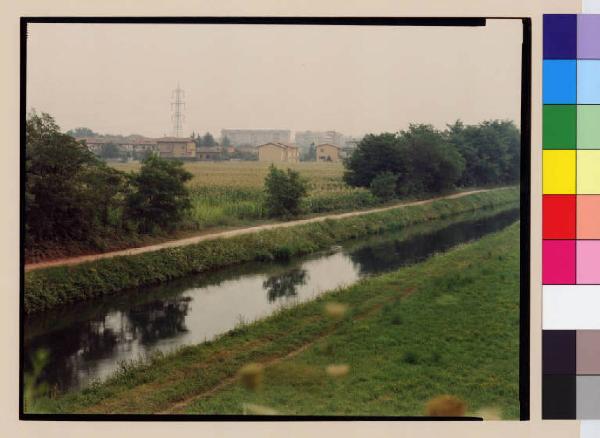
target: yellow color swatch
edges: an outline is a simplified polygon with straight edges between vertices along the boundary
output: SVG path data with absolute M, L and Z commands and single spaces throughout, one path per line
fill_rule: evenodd
M 572 150 L 543 150 L 543 194 L 576 194 L 576 151 Z
M 581 150 L 577 152 L 577 194 L 600 194 L 600 150 Z

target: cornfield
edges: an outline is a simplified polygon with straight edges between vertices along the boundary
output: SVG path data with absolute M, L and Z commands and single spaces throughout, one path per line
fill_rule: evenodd
M 267 218 L 264 202 L 264 180 L 268 171 L 269 163 L 240 161 L 236 162 L 195 162 L 185 163 L 185 168 L 194 176 L 189 183 L 192 205 L 189 218 L 196 228 L 203 229 L 208 227 L 241 225 Z M 378 201 L 368 190 L 347 187 L 342 178 L 344 168 L 341 163 L 302 163 L 279 163 L 278 167 L 295 169 L 308 181 L 309 195 L 303 200 L 302 209 L 306 214 L 310 214 L 359 209 L 377 205 Z M 139 169 L 139 163 L 113 163 L 114 168 L 125 171 L 133 171 Z

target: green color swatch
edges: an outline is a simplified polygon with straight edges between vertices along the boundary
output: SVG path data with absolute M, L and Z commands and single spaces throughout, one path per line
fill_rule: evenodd
M 577 105 L 543 105 L 543 149 L 576 149 L 577 139 Z
M 600 149 L 600 105 L 579 105 L 577 111 L 577 149 Z

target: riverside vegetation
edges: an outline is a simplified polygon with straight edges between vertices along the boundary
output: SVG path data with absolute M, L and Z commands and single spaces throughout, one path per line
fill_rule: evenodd
M 62 133 L 50 115 L 32 113 L 28 117 L 26 129 L 26 210 L 25 257 L 27 262 L 134 247 L 204 232 L 214 227 L 248 226 L 262 221 L 289 219 L 289 212 L 269 205 L 269 196 L 265 181 L 268 171 L 266 163 L 248 162 L 185 163 L 147 158 L 142 164 L 118 163 L 109 166 L 69 135 Z M 301 196 L 295 215 L 310 215 L 367 208 L 399 200 L 420 199 L 471 187 L 509 185 L 518 183 L 519 133 L 511 121 L 490 121 L 468 126 L 458 122 L 441 131 L 429 125 L 411 125 L 407 131 L 367 135 L 345 163 L 278 163 L 282 167 L 298 173 L 306 189 L 299 192 Z M 274 218 L 273 211 L 283 212 Z
M 338 415 L 423 415 L 429 400 L 450 400 L 468 415 L 480 416 L 482 411 L 492 411 L 502 418 L 517 419 L 519 414 L 518 383 L 519 339 L 519 223 L 502 231 L 434 256 L 423 262 L 388 274 L 367 278 L 352 286 L 324 294 L 312 301 L 282 310 L 270 317 L 235 329 L 211 342 L 185 347 L 171 354 L 155 356 L 139 363 L 123 365 L 121 370 L 106 382 L 95 384 L 81 391 L 38 399 L 29 405 L 32 412 L 67 413 L 152 413 Z M 420 211 L 425 218 L 436 210 Z M 454 397 L 439 398 L 439 394 L 450 394 Z
M 157 283 L 189 274 L 205 272 L 221 267 L 254 260 L 265 260 L 284 259 L 325 249 L 338 242 L 362 236 L 396 230 L 424 221 L 443 218 L 457 214 L 519 201 L 519 190 L 513 187 L 471 194 L 459 198 L 435 200 L 425 204 L 405 207 L 336 220 L 329 220 L 279 229 L 274 229 L 227 238 L 220 238 L 182 247 L 164 249 L 148 253 L 104 259 L 72 266 L 62 266 L 30 271 L 25 274 L 24 300 L 26 313 L 38 312 L 73 302 L 119 291 L 124 289 Z

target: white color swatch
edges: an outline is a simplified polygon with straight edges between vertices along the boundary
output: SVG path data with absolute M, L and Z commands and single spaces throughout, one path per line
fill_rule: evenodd
M 543 285 L 543 330 L 571 330 L 600 329 L 600 285 Z

